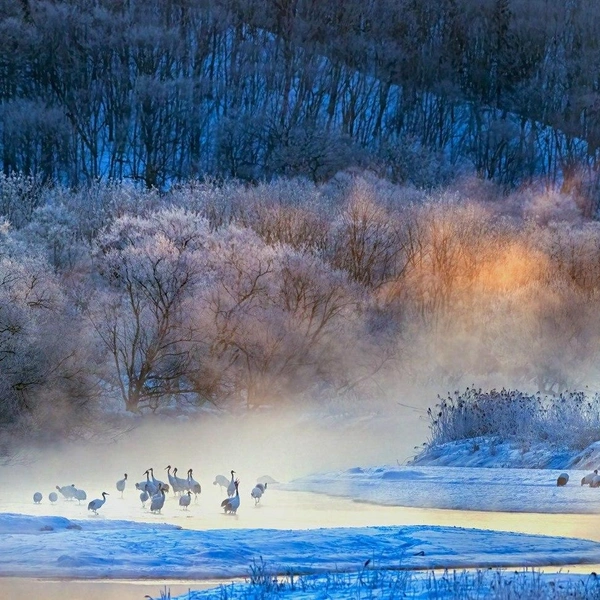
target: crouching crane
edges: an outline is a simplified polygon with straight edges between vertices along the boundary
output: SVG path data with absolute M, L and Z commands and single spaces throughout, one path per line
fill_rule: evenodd
M 255 487 L 253 488 L 251 492 L 251 496 L 255 501 L 255 505 L 257 505 L 260 501 L 260 500 L 266 489 L 268 484 L 257 483 Z
M 189 490 L 179 498 L 179 505 L 185 510 L 187 510 L 191 502 L 191 496 L 192 492 Z
M 216 475 L 214 482 L 213 480 L 213 485 L 219 485 L 222 489 L 227 488 L 229 484 L 229 480 L 224 476 L 219 474 L 220 475 Z

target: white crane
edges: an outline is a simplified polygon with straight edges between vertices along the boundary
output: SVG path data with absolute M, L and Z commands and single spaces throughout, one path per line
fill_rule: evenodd
M 222 501 L 221 506 L 226 514 L 235 514 L 240 505 L 239 486 L 239 479 L 234 481 L 235 492 L 235 496 L 228 498 Z
M 152 478 L 152 483 L 156 486 L 157 490 L 161 485 L 165 492 L 169 492 L 169 485 L 164 483 L 163 481 L 156 479 L 154 475 L 153 468 L 149 468 L 150 474 Z
M 183 493 L 183 492 L 188 490 L 189 488 L 187 479 L 184 479 L 177 476 L 177 471 L 179 470 L 175 467 L 173 470 L 174 478 L 176 481 L 179 493 Z
M 36 492 L 35 494 L 34 492 L 33 499 L 35 504 L 40 504 L 41 502 L 43 497 L 41 493 L 40 492 Z
M 227 488 L 229 484 L 229 480 L 224 476 L 219 474 L 220 475 L 216 475 L 214 482 L 213 480 L 213 485 L 219 485 L 222 489 Z
M 135 488 L 140 491 L 147 491 L 148 481 L 140 481 L 142 482 L 135 483 Z
M 148 493 L 151 496 L 155 495 L 158 491 L 158 485 L 156 485 L 151 481 L 150 480 L 150 471 L 149 469 L 144 472 L 144 475 L 146 475 L 147 479 L 143 488 L 140 489 L 145 489 Z
M 89 510 L 93 511 L 97 516 L 97 511 L 104 505 L 106 500 L 106 496 L 110 494 L 103 492 L 102 491 L 102 499 L 95 499 L 91 501 L 88 505 L 88 510 Z
M 251 496 L 255 501 L 255 505 L 257 505 L 260 501 L 260 500 L 266 489 L 268 484 L 257 483 L 255 487 L 253 488 L 251 492 Z
M 173 470 L 173 475 L 171 475 L 171 464 L 166 469 L 170 484 L 174 494 L 180 494 L 186 490 L 187 484 L 187 480 L 177 477 L 177 466 Z
M 188 490 L 194 493 L 196 501 L 198 495 L 201 494 L 201 487 L 200 483 L 193 479 L 193 469 L 190 468 L 187 473 L 188 477 L 187 479 L 188 485 Z
M 86 500 L 87 499 L 87 495 L 85 491 L 80 489 L 75 488 L 74 491 L 74 498 L 78 500 L 79 503 Z
M 128 477 L 127 473 L 124 473 L 124 478 L 117 481 L 116 484 L 116 488 L 121 494 L 121 498 L 123 498 L 123 493 L 126 486 L 127 479 Z
M 165 499 L 165 493 L 162 485 L 159 485 L 159 489 L 157 493 L 152 496 L 150 511 L 153 513 L 160 513 L 160 512 L 164 505 Z
M 236 488 L 234 477 L 235 471 L 231 469 L 231 480 L 228 485 L 227 489 L 227 493 L 229 497 L 235 496 L 237 487 Z
M 191 491 L 188 490 L 188 491 L 179 498 L 179 505 L 185 508 L 183 510 L 187 510 L 191 502 Z
M 67 486 L 59 487 L 61 486 L 56 486 L 56 488 L 63 496 L 66 500 L 70 500 L 74 498 L 74 492 L 75 488 L 74 484 L 69 485 L 71 486 Z
M 164 469 L 167 471 L 169 483 L 174 494 L 180 492 L 180 488 L 179 484 L 177 480 L 178 478 L 173 476 L 171 473 L 171 469 L 172 469 L 171 465 L 169 465 Z

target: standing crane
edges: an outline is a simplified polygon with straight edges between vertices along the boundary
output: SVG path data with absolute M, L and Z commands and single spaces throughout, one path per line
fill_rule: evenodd
M 239 486 L 239 479 L 234 481 L 235 492 L 235 496 L 228 498 L 222 501 L 221 506 L 226 514 L 235 514 L 240 505 Z
M 184 479 L 177 476 L 177 471 L 179 470 L 175 467 L 173 470 L 173 475 L 174 479 L 176 482 L 178 490 L 176 490 L 180 493 L 182 493 L 187 490 L 188 490 L 188 483 L 187 479 Z
M 126 486 L 126 482 L 128 477 L 127 473 L 124 473 L 124 478 L 117 481 L 116 484 L 116 488 L 121 494 L 121 498 L 123 498 L 123 493 Z
M 187 482 L 188 480 L 188 491 L 193 492 L 195 496 L 195 500 L 197 500 L 197 496 L 201 493 L 201 487 L 200 483 L 193 479 L 193 470 L 190 468 L 187 473 L 188 477 Z
M 104 505 L 106 500 L 106 496 L 110 494 L 103 492 L 102 491 L 102 499 L 95 499 L 91 501 L 88 505 L 88 510 L 89 510 L 93 511 L 97 516 L 97 511 Z
M 237 487 L 236 488 L 234 477 L 235 471 L 231 469 L 231 480 L 229 484 L 228 483 L 227 493 L 229 497 L 231 497 L 235 495 Z
M 167 492 L 169 491 L 169 485 L 165 484 L 163 481 L 156 479 L 154 475 L 153 468 L 149 468 L 150 474 L 152 478 L 152 483 L 156 486 L 157 490 L 160 486 L 162 486 L 164 491 Z
M 159 485 L 158 492 L 154 495 L 152 497 L 150 509 L 151 513 L 160 513 L 160 512 L 164 505 L 165 499 L 165 492 L 163 486 Z

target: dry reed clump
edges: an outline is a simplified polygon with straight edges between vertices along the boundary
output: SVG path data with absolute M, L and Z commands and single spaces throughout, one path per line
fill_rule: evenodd
M 389 600 L 404 598 L 443 598 L 447 600 L 476 600 L 493 597 L 502 600 L 557 600 L 564 599 L 579 600 L 600 598 L 600 579 L 594 574 L 577 576 L 563 573 L 546 573 L 533 569 L 515 569 L 434 570 L 416 571 L 404 569 L 401 564 L 394 568 L 380 568 L 369 558 L 358 571 L 343 571 L 338 569 L 330 572 L 313 574 L 278 574 L 276 569 L 268 568 L 262 559 L 253 561 L 246 583 L 234 583 L 219 586 L 213 590 L 188 593 L 187 600 L 250 600 L 276 598 L 288 598 L 298 595 L 308 598 L 332 597 L 349 598 L 385 598 Z M 162 591 L 159 599 L 170 598 Z
M 468 387 L 464 392 L 455 391 L 428 410 L 430 437 L 427 446 L 431 447 L 454 441 L 486 436 L 519 442 L 543 442 L 569 449 L 582 450 L 598 439 L 600 428 L 600 395 L 588 396 L 582 392 L 566 392 L 556 396 L 544 396 L 540 393 L 529 394 L 516 390 L 494 390 L 486 391 Z

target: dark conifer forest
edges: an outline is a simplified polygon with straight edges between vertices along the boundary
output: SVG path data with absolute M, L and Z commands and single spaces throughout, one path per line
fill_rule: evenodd
M 217 177 L 255 182 L 281 176 L 304 176 L 317 183 L 351 167 L 369 168 L 390 181 L 431 187 L 452 178 L 458 171 L 468 171 L 512 189 L 533 179 L 586 188 L 592 210 L 596 209 L 597 168 L 600 127 L 598 5 L 591 0 L 4 0 L 0 1 L 0 159 L 5 176 L 15 171 L 71 186 L 102 180 L 126 179 L 160 189 L 192 178 Z

